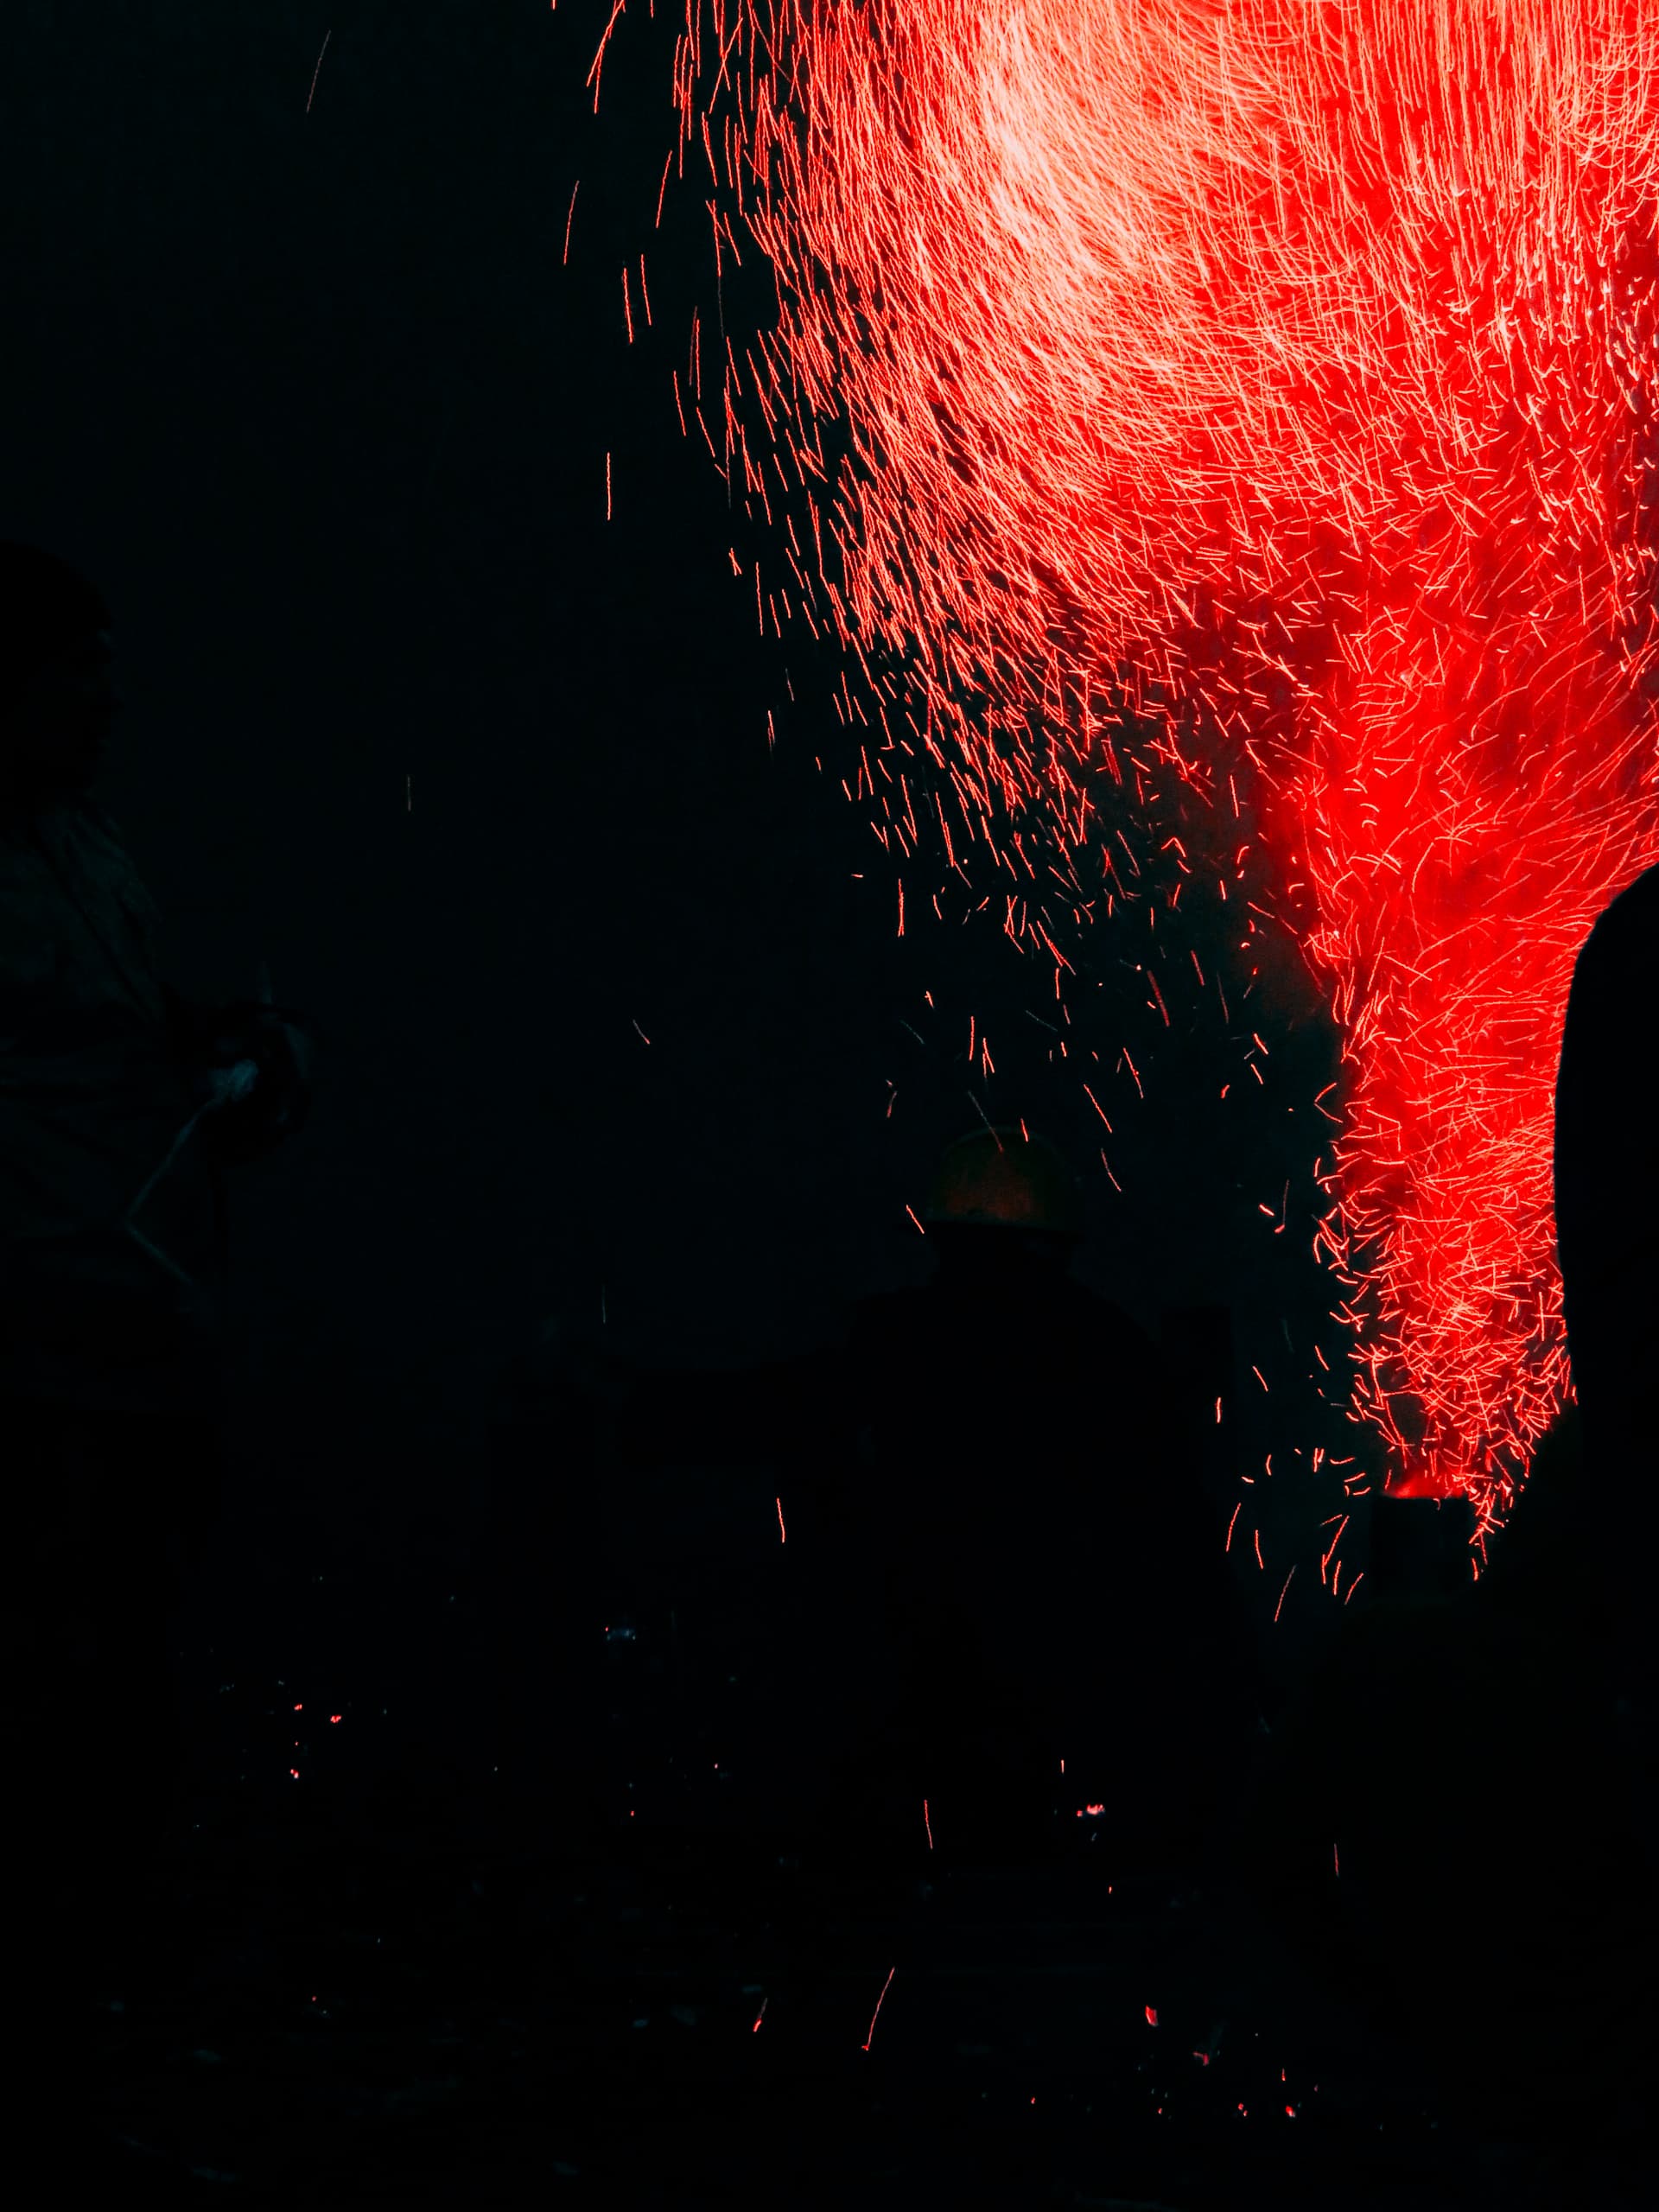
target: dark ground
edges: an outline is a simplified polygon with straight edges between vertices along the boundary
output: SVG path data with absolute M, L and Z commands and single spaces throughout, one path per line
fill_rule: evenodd
M 766 2202 L 1296 2207 L 1637 2202 L 1638 2190 L 1585 2135 L 1552 2143 L 1548 2125 L 1497 2130 L 1306 1993 L 1235 1901 L 1094 1891 L 1067 1921 L 1029 1877 L 948 1880 L 900 1919 L 803 1910 L 787 1868 L 733 1883 L 742 1900 L 637 1853 L 582 1868 L 297 1822 L 233 1835 L 203 1824 L 177 1874 L 188 1945 L 168 1986 L 105 2013 L 96 2097 L 117 2133 L 181 2157 L 189 2177 L 153 2176 L 155 2190 L 242 2202 L 513 2202 L 547 2192 L 606 2204 Z
M 396 1653 L 399 1693 L 333 1702 L 323 1683 L 217 1678 L 204 1642 L 223 1576 L 200 1575 L 181 1625 L 186 1797 L 148 1954 L 99 1998 L 93 2079 L 75 2091 L 68 2171 L 90 2116 L 114 2145 L 127 2202 L 515 2203 L 550 2195 L 607 2204 L 773 2203 L 1344 2208 L 1616 2205 L 1645 2202 L 1652 1949 L 1594 1850 L 1630 1861 L 1583 1685 L 1489 1662 L 1516 1684 L 1516 1726 L 1489 1725 L 1490 1776 L 1475 1773 L 1476 1829 L 1524 1838 L 1507 1888 L 1477 1841 L 1438 1894 L 1387 1883 L 1349 1926 L 1265 1901 L 1251 1873 L 1252 1796 L 1228 1813 L 1208 1877 L 1175 1885 L 1115 1870 L 1081 1821 L 1042 1868 L 959 1863 L 943 1835 L 879 1870 L 861 1843 L 783 1825 L 766 1776 L 797 1710 L 773 1576 L 707 1486 L 704 1510 L 664 1511 L 671 1615 L 645 1591 L 592 1669 L 532 1688 L 550 1742 L 580 1745 L 583 1713 L 606 1715 L 587 1797 L 563 1775 L 514 1790 L 501 1769 L 499 1568 L 490 1554 L 356 1594 Z M 1405 1853 L 1452 1815 L 1434 1761 L 1463 1759 L 1452 1621 L 1398 1631 L 1373 1611 L 1365 1638 L 1384 1663 L 1331 1694 L 1369 1771 L 1399 1776 Z M 1369 1927 L 1386 1957 L 1382 1972 L 1357 1955 Z

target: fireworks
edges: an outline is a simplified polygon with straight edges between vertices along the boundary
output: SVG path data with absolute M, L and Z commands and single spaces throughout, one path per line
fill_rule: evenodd
M 938 828 L 949 866 L 1008 872 L 1007 924 L 1054 956 L 1062 924 L 1128 896 L 1102 804 L 1129 793 L 1158 838 L 1179 818 L 1186 893 L 1294 930 L 1341 1027 L 1346 1067 L 1320 1243 L 1356 1333 L 1357 1409 L 1384 1434 L 1400 1481 L 1471 1491 L 1484 1517 L 1501 1512 L 1567 1383 L 1549 1176 L 1553 1083 L 1572 961 L 1598 912 L 1659 849 L 1652 721 L 1659 11 L 1653 0 L 690 0 L 676 66 L 683 172 L 706 166 L 716 255 L 770 260 L 778 321 L 709 380 L 710 332 L 695 337 L 683 397 L 751 512 L 775 528 L 784 564 L 760 612 L 835 639 L 864 682 L 861 789 L 903 857 Z

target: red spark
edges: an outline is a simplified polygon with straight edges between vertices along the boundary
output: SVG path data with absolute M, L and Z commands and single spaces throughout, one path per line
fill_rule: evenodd
M 626 10 L 626 0 L 615 0 L 612 12 L 601 37 L 587 81 L 594 87 L 594 111 L 598 111 L 603 65 L 609 42 L 620 19 Z
M 1596 914 L 1656 854 L 1654 537 L 1649 476 L 1659 374 L 1659 92 L 1651 0 L 1026 0 L 1018 10 L 975 0 L 690 0 L 675 76 L 683 151 L 701 137 L 717 191 L 738 194 L 716 236 L 721 255 L 746 232 L 772 265 L 779 321 L 725 402 L 727 474 L 766 444 L 810 500 L 816 554 L 803 610 L 870 672 L 888 652 L 912 668 L 909 726 L 950 774 L 966 839 L 1007 860 L 1010 823 L 1044 827 L 1062 876 L 1101 841 L 1090 779 L 1127 779 L 1161 851 L 1172 809 L 1256 810 L 1244 850 L 1192 851 L 1194 883 L 1243 881 L 1247 908 L 1292 929 L 1341 1029 L 1345 1065 L 1319 1244 L 1356 1335 L 1357 1408 L 1383 1436 L 1393 1467 L 1473 1495 L 1483 1527 L 1504 1509 L 1567 1384 L 1549 1177 L 1553 1080 L 1571 963 Z M 843 424 L 855 457 L 820 505 L 825 429 Z M 1020 924 L 1062 965 L 1045 908 Z
M 1337 1549 L 1342 1535 L 1347 1526 L 1351 1516 L 1345 1514 L 1341 1516 L 1336 1535 L 1322 1560 L 1321 1566 L 1322 1577 Z
M 781 1500 L 779 1497 L 775 1500 L 780 1532 L 780 1543 L 786 1542 L 786 1531 L 781 1505 Z
M 896 1967 L 890 1967 L 888 1975 L 878 1997 L 866 2039 L 861 2049 L 868 2053 L 871 2046 L 877 2019 L 888 1987 L 896 1971 Z

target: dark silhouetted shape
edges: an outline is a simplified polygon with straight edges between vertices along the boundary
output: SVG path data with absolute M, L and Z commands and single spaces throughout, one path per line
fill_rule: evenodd
M 1640 1760 L 1609 1673 L 1600 1597 L 1587 1585 L 1572 1501 L 1582 1488 L 1575 1416 L 1569 1414 L 1541 1445 L 1534 1479 L 1478 1582 L 1469 1571 L 1467 1503 L 1378 1499 L 1366 1588 L 1379 1586 L 1344 1619 L 1338 1642 L 1277 1731 L 1263 1767 L 1253 1833 L 1257 1878 L 1278 1924 L 1315 1975 L 1508 2129 L 1552 2120 L 1599 2133 L 1645 2125 L 1655 1921 L 1649 1854 L 1644 1844 Z
M 220 1167 L 268 1149 L 302 1120 L 308 1091 L 303 1019 L 264 1003 L 213 1012 L 187 1007 L 158 974 L 153 908 L 114 825 L 90 795 L 117 712 L 109 609 L 93 587 L 54 557 L 27 546 L 0 545 L 0 1434 L 9 1522 L 10 1834 L 29 1869 L 24 1970 L 30 2045 L 46 2061 L 55 2056 L 50 2022 L 82 1999 L 92 1976 L 118 1986 L 152 1920 L 151 1858 L 176 1787 L 168 1625 L 181 1554 L 211 1524 L 220 1478 L 224 1234 Z
M 1622 1634 L 1632 1689 L 1652 1715 L 1656 1701 L 1651 1585 L 1659 1524 L 1659 1425 L 1656 1425 L 1655 1381 L 1659 1373 L 1659 868 L 1653 868 L 1616 899 L 1598 922 L 1576 963 L 1567 1014 L 1557 1089 L 1554 1172 L 1558 1240 L 1573 1379 L 1581 1414 L 1587 1513 L 1592 1512 L 1601 1532 L 1600 1558 L 1610 1611 Z
M 938 1225 L 938 1273 L 927 1288 L 868 1301 L 857 1311 L 842 1377 L 859 1417 L 844 1527 L 877 1591 L 877 1613 L 893 1656 L 892 1710 L 904 1766 L 927 1789 L 938 1838 L 992 1852 L 1033 1847 L 1057 1818 L 1105 1843 L 1115 1862 L 1188 1863 L 1212 1811 L 1220 1746 L 1237 1686 L 1220 1535 L 1203 1504 L 1181 1410 L 1152 1342 L 1127 1315 L 1071 1280 L 1062 1252 L 1018 1230 Z
M 1244 1703 L 1219 1524 L 1202 1498 L 1190 1425 L 1153 1343 L 1131 1318 L 1071 1276 L 1080 1216 L 1065 1164 L 1016 1129 L 984 1135 L 952 1149 L 927 1215 L 932 1282 L 860 1302 L 833 1349 L 738 1374 L 645 1374 L 601 1363 L 593 1374 L 614 1452 L 602 1489 L 561 1501 L 559 1484 L 583 1485 L 576 1393 L 521 1373 L 500 1450 L 517 1453 L 500 1494 L 504 1553 L 545 1560 L 581 1625 L 562 1629 L 590 1696 L 607 1643 L 632 1584 L 622 1553 L 658 1522 L 626 1467 L 734 1468 L 733 1528 L 766 1539 L 777 1615 L 762 1669 L 775 1684 L 771 1733 L 790 1773 L 791 1818 L 853 1857 L 889 1853 L 989 1859 L 1047 1853 L 1061 1835 L 1122 1872 L 1135 1860 L 1172 1871 L 1194 1862 L 1211 1821 Z M 656 1573 L 682 1642 L 696 1639 L 690 1527 Z M 518 1705 L 548 1712 L 548 1738 L 566 1739 L 564 1702 L 518 1681 Z M 507 1445 L 537 1402 L 544 1409 L 543 1446 Z M 524 1544 L 532 1499 L 561 1531 Z M 692 1472 L 680 1484 L 713 1512 L 718 1486 Z M 588 1544 L 591 1586 L 561 1545 Z M 655 1624 L 635 1619 L 624 1633 L 643 1644 Z

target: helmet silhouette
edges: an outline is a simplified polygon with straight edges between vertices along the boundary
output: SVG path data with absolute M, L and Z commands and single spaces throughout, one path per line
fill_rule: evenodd
M 1080 1237 L 1084 1228 L 1083 1198 L 1077 1179 L 1058 1149 L 1040 1137 L 1027 1137 L 1017 1128 L 979 1130 L 953 1143 L 944 1154 L 930 1197 L 925 1218 L 929 1223 L 981 1225 Z

